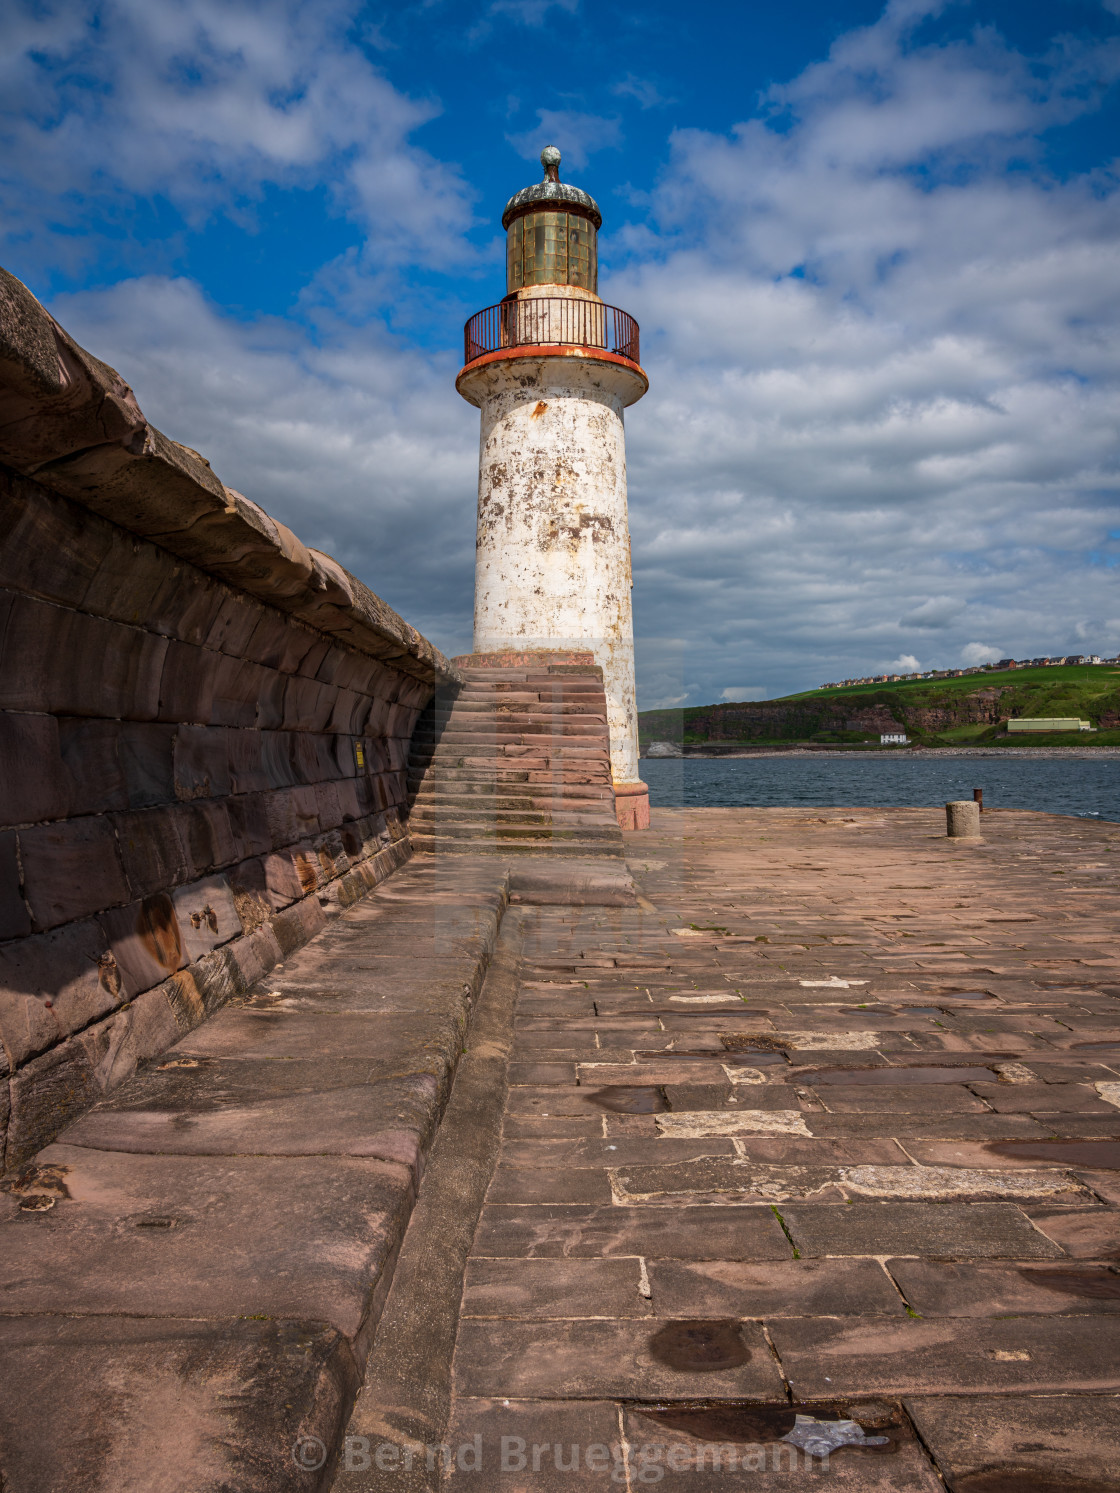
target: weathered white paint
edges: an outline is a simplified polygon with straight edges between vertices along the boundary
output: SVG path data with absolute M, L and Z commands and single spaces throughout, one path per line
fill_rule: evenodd
M 603 670 L 610 731 L 612 770 L 616 785 L 639 781 L 623 409 L 645 394 L 646 381 L 635 365 L 613 362 L 589 350 L 565 349 L 561 356 L 514 351 L 470 366 L 459 375 L 458 391 L 481 411 L 474 642 L 475 653 L 536 649 L 590 650 Z

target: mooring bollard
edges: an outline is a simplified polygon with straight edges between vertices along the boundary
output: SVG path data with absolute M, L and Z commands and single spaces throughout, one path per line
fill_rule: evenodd
M 946 802 L 947 833 L 948 837 L 980 838 L 980 804 L 974 800 Z
M 973 799 L 978 804 L 980 813 L 984 813 L 983 804 L 983 788 L 974 788 L 973 793 Z

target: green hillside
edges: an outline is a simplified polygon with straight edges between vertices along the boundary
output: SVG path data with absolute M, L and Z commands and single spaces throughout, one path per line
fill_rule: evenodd
M 954 678 L 911 680 L 812 690 L 763 702 L 742 702 L 639 713 L 639 733 L 643 745 L 658 739 L 694 744 L 710 743 L 787 744 L 794 742 L 879 749 L 881 732 L 904 730 L 912 740 L 925 746 L 992 745 L 1014 748 L 1035 745 L 1120 745 L 1120 666 L 1104 664 L 1057 666 L 991 671 Z M 1091 721 L 1096 732 L 1007 736 L 1006 719 L 1024 717 L 1074 717 Z
M 1120 688 L 1120 666 L 1109 664 L 1095 665 L 1060 665 L 1010 670 L 992 670 L 955 678 L 897 681 L 888 685 L 880 684 L 855 685 L 833 689 L 816 689 L 778 698 L 785 700 L 796 700 L 848 698 L 887 691 L 903 693 L 910 699 L 913 692 L 942 695 L 946 693 L 971 693 L 996 687 L 1037 688 L 1072 699 L 1083 699 L 1088 702 L 1106 695 L 1115 695 Z M 1039 711 L 1028 712 L 1035 714 L 1078 714 L 1074 711 Z

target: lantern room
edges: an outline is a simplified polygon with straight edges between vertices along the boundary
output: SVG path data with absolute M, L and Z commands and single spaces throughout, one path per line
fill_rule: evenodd
M 540 155 L 545 174 L 542 181 L 515 194 L 506 205 L 501 222 L 507 231 L 507 295 L 538 285 L 568 285 L 597 294 L 597 232 L 602 220 L 597 203 L 585 192 L 559 180 L 560 150 L 550 145 Z

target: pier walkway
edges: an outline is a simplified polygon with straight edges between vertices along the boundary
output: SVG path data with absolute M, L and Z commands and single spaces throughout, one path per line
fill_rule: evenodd
M 1010 811 L 984 813 L 982 842 L 948 841 L 941 810 L 704 810 L 656 812 L 652 832 L 627 838 L 641 903 L 633 908 L 510 908 L 503 929 L 508 965 L 477 1018 L 509 1083 L 505 1104 L 473 1095 L 457 1124 L 454 1097 L 414 1218 L 335 1485 L 340 1491 L 440 1486 L 467 1487 L 544 1491 L 658 1484 L 667 1490 L 803 1489 L 831 1444 L 828 1487 L 912 1493 L 1099 1493 L 1120 1488 L 1115 1449 L 1120 1423 L 1120 950 L 1116 945 L 1120 826 Z M 440 1233 L 439 1185 L 454 1185 L 458 1235 Z M 502 1038 L 504 1010 L 513 1011 L 512 1040 Z
M 982 841 L 948 841 L 941 810 L 706 810 L 656 811 L 652 830 L 625 837 L 636 896 L 611 864 L 422 854 L 64 1132 L 0 1194 L 1 1458 L 11 1493 L 387 1493 L 544 1493 L 657 1485 L 673 1493 L 830 1487 L 871 1493 L 1117 1493 L 1120 1276 L 1120 825 L 1001 810 L 984 813 Z

